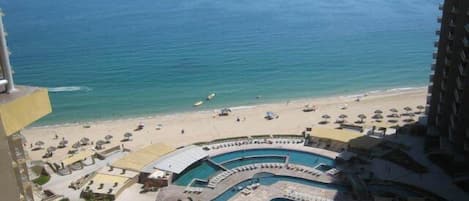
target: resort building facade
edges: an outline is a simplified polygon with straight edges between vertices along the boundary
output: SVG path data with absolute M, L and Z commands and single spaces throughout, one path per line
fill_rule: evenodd
M 441 28 L 436 31 L 436 35 L 440 37 L 434 44 L 437 49 L 433 54 L 434 61 L 431 67 L 430 81 L 427 98 L 428 130 L 427 132 L 429 139 L 433 139 L 439 152 L 449 153 L 454 157 L 455 161 L 464 161 L 468 158 L 469 148 L 469 80 L 468 74 L 469 68 L 469 1 L 465 0 L 446 0 L 439 6 L 442 11 L 442 17 L 438 17 L 437 21 L 441 24 Z
M 14 200 L 29 201 L 34 200 L 33 185 L 30 181 L 28 163 L 28 155 L 24 150 L 25 141 L 20 131 L 25 127 L 51 112 L 51 107 L 47 89 L 27 86 L 14 86 L 12 71 L 9 60 L 9 53 L 5 39 L 6 33 L 0 16 L 0 162 L 0 178 L 2 178 L 2 188 L 0 188 L 1 200 Z

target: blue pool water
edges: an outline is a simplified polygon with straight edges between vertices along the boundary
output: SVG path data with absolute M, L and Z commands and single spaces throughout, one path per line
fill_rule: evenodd
M 252 156 L 255 155 L 274 155 L 289 156 L 289 163 L 298 164 L 313 167 L 320 163 L 328 165 L 333 165 L 333 160 L 322 156 L 305 152 L 291 150 L 281 149 L 252 149 L 248 150 L 242 150 L 228 153 L 212 157 L 212 160 L 218 163 L 222 163 L 235 158 Z
M 333 160 L 328 158 L 310 153 L 292 150 L 282 149 L 251 149 L 249 150 L 244 150 L 227 153 L 212 157 L 212 161 L 221 164 L 230 169 L 236 167 L 249 164 L 264 162 L 275 162 L 277 163 L 284 162 L 284 157 L 279 156 L 289 156 L 289 163 L 303 165 L 313 167 L 321 163 L 332 166 L 334 165 Z M 221 169 L 208 161 L 204 161 L 200 163 L 193 165 L 180 174 L 173 183 L 177 185 L 187 186 L 194 179 L 207 180 Z M 251 156 L 267 156 L 265 157 L 251 158 Z M 234 160 L 244 157 L 246 158 L 243 160 Z
M 347 187 L 335 184 L 328 184 L 301 178 L 288 176 L 281 176 L 269 174 L 263 175 L 265 176 L 249 179 L 241 182 L 226 191 L 213 200 L 211 201 L 224 201 L 228 200 L 235 195 L 239 191 L 235 190 L 235 189 L 241 186 L 243 188 L 253 183 L 259 182 L 262 185 L 266 185 L 268 186 L 280 181 L 284 181 L 301 184 L 325 189 L 334 189 L 340 191 L 348 191 Z
M 203 161 L 203 162 L 194 165 L 190 167 L 180 174 L 180 175 L 177 179 L 173 181 L 174 184 L 184 186 L 188 185 L 193 179 L 197 178 L 205 180 L 209 178 L 209 176 L 210 176 L 221 170 L 221 169 L 207 161 Z

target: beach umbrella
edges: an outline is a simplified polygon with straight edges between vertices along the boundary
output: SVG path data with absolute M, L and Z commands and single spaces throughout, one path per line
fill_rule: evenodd
M 360 122 L 362 123 L 365 121 L 363 120 L 367 118 L 366 115 L 362 114 L 361 113 L 360 115 L 359 113 L 358 118 L 360 118 Z
M 80 147 L 81 147 L 81 146 L 80 142 L 77 142 L 73 144 L 72 147 L 72 148 L 77 149 Z
M 68 141 L 63 139 L 64 140 L 62 140 L 59 142 L 59 146 L 57 147 L 62 148 L 66 146 L 67 143 L 68 145 Z
M 113 137 L 112 135 L 106 135 L 104 138 L 106 141 L 107 142 L 109 143 L 110 141 Z
M 381 119 L 384 117 L 382 115 L 378 113 L 379 114 L 376 114 L 371 118 L 376 119 Z
M 35 141 L 35 145 L 39 147 L 42 147 L 45 143 L 42 141 L 37 141 L 36 143 Z
M 106 144 L 106 142 L 102 140 L 98 140 L 96 143 L 96 147 L 97 149 L 101 149 L 102 147 L 102 145 Z
M 395 108 L 391 108 L 390 111 L 394 113 L 398 113 L 398 110 Z
M 384 111 L 377 109 L 379 110 L 375 110 L 374 113 L 377 114 L 382 114 L 383 112 Z
M 54 152 L 55 150 L 56 152 L 56 147 L 51 146 L 47 148 L 47 152 L 50 153 Z
M 89 138 L 85 137 L 84 137 L 80 139 L 80 142 L 83 144 L 89 144 L 87 143 L 91 140 Z
M 124 134 L 124 137 L 127 139 L 125 140 L 130 140 L 130 137 L 132 137 L 132 133 L 128 132 Z
M 422 109 L 423 110 L 426 108 L 422 105 L 419 105 L 415 107 L 419 110 L 419 113 L 422 113 Z
M 413 110 L 412 109 L 412 108 L 407 106 L 407 107 L 404 108 L 404 110 L 408 113 Z
M 330 117 L 328 114 L 324 114 L 323 116 L 322 114 L 322 118 L 324 119 L 324 122 L 327 122 Z
M 338 118 L 344 119 L 348 117 L 347 115 L 343 114 L 342 114 L 338 116 L 340 117 Z

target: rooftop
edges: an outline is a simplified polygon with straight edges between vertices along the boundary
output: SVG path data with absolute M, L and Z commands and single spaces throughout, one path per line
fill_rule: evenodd
M 145 167 L 159 158 L 175 149 L 165 144 L 161 143 L 156 143 L 158 144 L 153 144 L 135 152 L 132 152 L 112 164 L 113 167 L 130 170 L 137 171 L 142 171 Z

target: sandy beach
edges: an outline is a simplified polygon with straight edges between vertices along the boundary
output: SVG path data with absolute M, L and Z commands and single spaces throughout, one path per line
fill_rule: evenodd
M 318 125 L 322 115 L 327 114 L 331 116 L 330 121 L 334 122 L 341 113 L 348 115 L 347 120 L 352 122 L 358 120 L 357 114 L 364 114 L 368 117 L 365 121 L 372 121 L 371 117 L 376 109 L 384 110 L 384 116 L 390 113 L 389 108 L 395 108 L 402 112 L 404 107 L 408 106 L 417 112 L 416 105 L 425 105 L 426 89 L 421 88 L 398 91 L 390 91 L 374 93 L 363 96 L 359 102 L 355 102 L 356 96 L 341 96 L 310 99 L 293 100 L 288 102 L 258 105 L 235 108 L 229 116 L 220 117 L 216 115 L 216 111 L 204 111 L 130 119 L 126 119 L 107 121 L 101 121 L 79 124 L 46 126 L 29 128 L 22 131 L 27 141 L 27 148 L 39 140 L 45 142 L 44 148 L 58 145 L 60 139 L 64 138 L 70 142 L 68 147 L 55 151 L 53 157 L 46 160 L 55 162 L 67 157 L 67 152 L 72 144 L 85 137 L 95 142 L 102 139 L 107 135 L 115 136 L 106 147 L 123 144 L 127 149 L 136 150 L 150 144 L 162 142 L 174 147 L 174 148 L 196 142 L 209 141 L 215 139 L 236 136 L 267 134 L 300 134 L 306 127 L 317 126 L 337 127 L 337 124 Z M 46 151 L 44 150 L 30 151 L 31 160 L 39 160 Z M 267 111 L 272 111 L 279 115 L 279 119 L 269 120 L 263 119 Z M 313 104 L 317 106 L 317 110 L 313 112 L 302 112 L 305 104 Z M 132 132 L 131 141 L 121 142 L 126 132 Z M 146 126 L 141 131 L 134 131 L 141 122 Z M 157 124 L 163 124 L 162 129 L 156 130 Z M 83 149 L 92 148 L 91 144 Z M 347 109 L 341 109 L 346 103 Z M 55 140 L 55 134 L 60 138 Z M 180 132 L 184 128 L 184 135 Z

